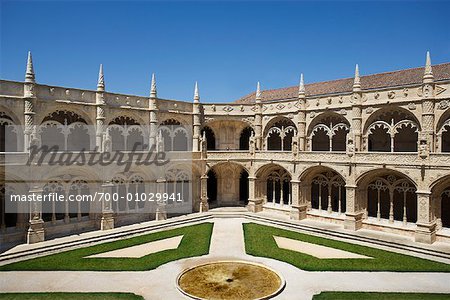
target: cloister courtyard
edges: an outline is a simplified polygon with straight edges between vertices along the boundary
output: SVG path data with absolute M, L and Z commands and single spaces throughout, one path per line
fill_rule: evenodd
M 189 299 L 178 287 L 177 278 L 184 270 L 210 262 L 227 261 L 249 262 L 259 264 L 274 270 L 283 280 L 284 286 L 274 295 L 274 299 L 372 299 L 448 299 L 450 292 L 450 244 L 439 242 L 429 245 L 422 245 L 396 235 L 365 230 L 350 235 L 341 226 L 306 220 L 293 222 L 287 218 L 267 213 L 253 214 L 239 208 L 214 209 L 207 213 L 186 215 L 166 220 L 145 222 L 117 228 L 107 232 L 90 232 L 47 241 L 37 244 L 16 246 L 2 254 L 0 267 L 2 299 L 137 299 Z M 243 286 L 232 286 L 222 278 L 209 277 L 208 289 L 221 291 L 221 299 L 256 299 L 251 290 L 235 291 Z

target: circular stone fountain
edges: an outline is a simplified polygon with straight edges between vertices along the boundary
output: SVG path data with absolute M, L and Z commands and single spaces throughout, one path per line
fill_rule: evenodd
M 177 285 L 179 290 L 186 295 L 195 299 L 253 299 L 268 299 L 278 294 L 284 287 L 285 283 L 283 278 L 274 271 L 262 265 L 248 262 L 238 261 L 220 261 L 199 265 L 185 270 L 177 277 Z

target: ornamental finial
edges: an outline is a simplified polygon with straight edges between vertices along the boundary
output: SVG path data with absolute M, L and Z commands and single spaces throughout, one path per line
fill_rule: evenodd
M 28 54 L 26 71 L 25 82 L 30 83 L 35 83 L 35 77 L 33 65 L 32 58 L 31 50 L 30 52 L 29 50 Z
M 104 75 L 103 70 L 103 66 L 104 65 L 100 64 L 99 74 L 98 78 L 97 91 L 104 91 L 105 89 Z

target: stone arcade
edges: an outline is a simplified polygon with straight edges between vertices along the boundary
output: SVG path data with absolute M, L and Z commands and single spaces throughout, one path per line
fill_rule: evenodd
M 182 183 L 189 183 L 189 189 L 180 188 L 193 197 L 191 211 L 205 211 L 212 207 L 229 206 L 246 206 L 251 212 L 269 211 L 286 215 L 295 220 L 309 218 L 340 224 L 350 231 L 365 228 L 412 236 L 419 242 L 432 243 L 436 240 L 450 241 L 450 63 L 432 66 L 428 52 L 425 67 L 371 75 L 361 77 L 357 65 L 354 77 L 305 85 L 301 74 L 299 86 L 262 91 L 258 82 L 256 92 L 231 103 L 200 103 L 198 84 L 195 84 L 194 101 L 176 101 L 157 98 L 156 78 L 152 75 L 150 97 L 115 94 L 106 91 L 102 65 L 96 91 L 49 86 L 36 83 L 31 54 L 28 55 L 25 82 L 0 81 L 0 119 L 2 139 L 1 150 L 19 164 L 27 159 L 29 145 L 48 144 L 43 131 L 61 139 L 57 142 L 64 151 L 76 151 L 82 148 L 98 151 L 131 150 L 131 140 L 140 140 L 144 146 L 137 150 L 145 153 L 153 145 L 166 152 L 182 151 L 191 153 L 193 164 L 185 165 L 182 160 L 172 162 L 165 171 L 166 177 L 154 178 L 148 168 L 136 167 L 119 174 L 109 174 L 107 179 L 91 166 L 73 166 L 51 174 L 45 174 L 41 185 L 27 187 L 34 193 L 77 193 L 113 189 L 122 192 L 148 191 L 156 185 L 159 191 L 178 190 Z M 140 221 L 170 217 L 163 207 L 157 207 L 156 214 L 140 213 L 142 205 L 105 207 L 101 213 L 69 212 L 68 207 L 61 212 L 41 213 L 38 208 L 18 204 L 18 214 L 6 214 L 4 207 L 7 192 L 3 183 L 0 244 L 30 243 L 83 231 L 111 228 Z M 94 139 L 87 137 L 82 143 L 71 140 L 72 133 L 85 125 L 95 126 Z M 171 134 L 166 127 L 180 124 L 188 130 Z M 21 125 L 25 129 L 18 133 L 12 125 Z M 12 180 L 26 182 L 26 177 Z

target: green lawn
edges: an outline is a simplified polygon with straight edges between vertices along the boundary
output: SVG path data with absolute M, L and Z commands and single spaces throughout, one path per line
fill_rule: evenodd
M 51 300 L 55 299 L 68 300 L 75 300 L 79 299 L 86 300 L 143 300 L 144 298 L 140 296 L 130 293 L 0 293 L 0 299 L 9 300 Z
M 412 293 L 395 293 L 361 292 L 324 292 L 313 296 L 313 300 L 351 300 L 355 299 L 374 300 L 422 300 L 426 299 L 435 300 L 446 300 L 450 299 L 450 294 Z
M 212 223 L 204 223 L 140 236 L 131 238 L 68 251 L 0 266 L 0 271 L 19 270 L 43 270 L 47 271 L 60 270 L 68 270 L 81 271 L 85 270 L 96 271 L 140 271 L 153 269 L 165 263 L 183 258 L 192 257 L 208 254 L 209 252 L 210 241 L 213 225 Z M 83 258 L 86 256 L 136 245 L 179 235 L 184 235 L 182 240 L 178 249 L 167 250 L 155 253 L 139 258 Z
M 243 224 L 244 232 L 246 253 L 255 256 L 266 257 L 271 258 L 289 263 L 301 269 L 311 271 L 384 271 L 419 272 L 450 272 L 450 265 L 387 251 L 314 236 L 262 225 L 251 223 Z M 298 240 L 330 247 L 360 254 L 374 258 L 372 259 L 319 259 L 309 255 L 293 251 L 278 248 L 273 237 L 274 235 Z

